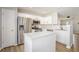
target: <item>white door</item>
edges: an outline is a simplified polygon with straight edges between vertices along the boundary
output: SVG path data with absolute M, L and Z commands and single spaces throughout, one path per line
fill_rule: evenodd
M 16 11 L 15 10 L 7 9 L 2 9 L 2 24 L 3 30 L 2 28 L 3 32 L 2 34 L 3 36 L 2 43 L 3 47 L 7 47 L 13 45 L 15 45 L 17 42 L 17 25 L 16 27 L 17 23 L 16 16 Z

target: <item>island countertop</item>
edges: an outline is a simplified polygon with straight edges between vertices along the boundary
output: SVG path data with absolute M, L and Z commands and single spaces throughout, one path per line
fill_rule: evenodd
M 51 35 L 52 33 L 55 34 L 54 32 L 48 31 L 44 31 L 40 32 L 36 32 L 28 33 L 24 33 L 24 36 L 26 36 L 30 38 L 36 38 L 47 35 Z

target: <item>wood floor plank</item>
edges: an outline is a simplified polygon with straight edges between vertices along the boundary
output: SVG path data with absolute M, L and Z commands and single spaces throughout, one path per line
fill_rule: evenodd
M 56 43 L 56 52 L 73 52 L 73 46 L 71 49 L 67 49 L 66 47 L 67 46 L 61 43 L 57 42 Z

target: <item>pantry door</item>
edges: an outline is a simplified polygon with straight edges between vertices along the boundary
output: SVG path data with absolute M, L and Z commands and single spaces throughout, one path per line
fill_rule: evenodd
M 12 45 L 16 45 L 17 43 L 17 22 L 16 18 L 17 20 L 16 15 L 16 10 L 3 8 L 2 11 L 2 47 L 7 47 Z

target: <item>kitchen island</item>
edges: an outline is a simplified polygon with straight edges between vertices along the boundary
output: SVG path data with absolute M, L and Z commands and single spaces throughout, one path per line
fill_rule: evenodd
M 44 31 L 42 32 L 38 32 L 28 33 L 24 33 L 24 51 L 27 52 L 55 52 L 56 46 L 56 34 L 53 32 L 48 31 Z

